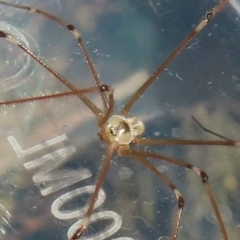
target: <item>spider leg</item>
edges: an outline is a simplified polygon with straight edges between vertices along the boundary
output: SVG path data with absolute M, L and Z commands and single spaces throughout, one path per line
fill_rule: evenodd
M 191 116 L 196 123 L 197 123 L 199 127 L 203 129 L 204 131 L 216 136 L 223 139 L 229 141 L 233 141 L 231 139 L 224 137 L 224 136 L 212 131 L 212 130 L 205 128 L 192 114 Z
M 103 183 L 109 168 L 111 161 L 112 156 L 114 151 L 111 147 L 108 147 L 106 156 L 103 163 L 99 177 L 97 181 L 96 187 L 92 196 L 91 197 L 90 203 L 88 209 L 84 218 L 80 226 L 79 227 L 70 239 L 71 240 L 76 240 L 80 238 L 84 233 L 86 231 L 87 227 L 89 224 L 91 215 L 94 209 L 95 202 L 97 201 L 99 191 Z
M 124 151 L 119 151 L 119 154 L 122 155 L 129 156 L 134 158 L 159 177 L 169 188 L 173 191 L 178 203 L 178 209 L 175 217 L 175 221 L 171 240 L 176 240 L 179 232 L 179 227 L 182 213 L 184 205 L 184 199 L 182 195 L 170 179 L 169 179 L 163 174 L 152 164 L 148 161 L 146 159 L 144 155 L 145 154 L 137 154 L 136 155 L 137 151 L 131 150 L 122 150 Z
M 206 173 L 203 170 L 188 163 L 183 162 L 175 158 L 170 157 L 157 153 L 159 154 L 144 151 L 140 151 L 130 150 L 130 152 L 121 152 L 121 154 L 125 154 L 133 156 L 142 158 L 143 157 L 149 157 L 160 160 L 163 160 L 188 169 L 192 170 L 200 178 L 203 184 L 208 195 L 215 214 L 221 231 L 224 240 L 229 240 L 227 234 L 221 215 L 217 206 L 217 204 L 212 192 L 210 185 L 208 181 L 208 177 Z
M 157 78 L 168 66 L 176 57 L 186 46 L 193 38 L 197 36 L 197 35 L 210 21 L 218 12 L 220 12 L 229 1 L 230 0 L 222 0 L 216 7 L 211 10 L 211 11 L 207 12 L 205 16 L 186 38 L 179 44 L 169 56 L 153 73 L 146 81 L 132 96 L 125 105 L 121 111 L 124 116 L 128 115 L 129 112 L 132 107 L 135 103 L 152 84 Z
M 58 73 L 48 65 L 41 59 L 38 57 L 33 53 L 18 40 L 17 38 L 10 34 L 3 31 L 0 31 L 0 38 L 3 38 L 19 47 L 20 48 L 27 54 L 42 66 L 58 79 L 60 81 L 68 88 L 72 91 L 75 92 L 79 90 L 66 79 Z M 84 103 L 97 117 L 101 117 L 104 115 L 102 111 L 85 96 L 79 92 L 79 94 L 77 95 Z M 99 89 L 102 94 L 101 87 L 105 85 L 100 85 Z
M 85 45 L 80 33 L 73 25 L 68 23 L 57 17 L 47 12 L 37 8 L 29 6 L 24 5 L 20 5 L 12 3 L 8 3 L 0 0 L 0 4 L 13 7 L 27 11 L 31 13 L 37 13 L 43 16 L 56 22 L 71 32 L 78 42 L 79 45 L 85 58 L 87 64 L 93 76 L 95 81 L 95 85 L 99 88 L 101 87 L 102 83 L 97 72 L 90 56 Z M 104 92 L 101 92 L 101 96 L 103 101 L 104 108 L 107 109 L 108 105 L 107 98 Z
M 163 146 L 182 145 L 198 145 L 217 146 L 239 146 L 240 142 L 229 139 L 225 140 L 226 141 L 218 140 L 193 140 L 175 139 L 159 139 L 141 138 L 136 138 L 133 142 L 139 145 L 154 145 Z

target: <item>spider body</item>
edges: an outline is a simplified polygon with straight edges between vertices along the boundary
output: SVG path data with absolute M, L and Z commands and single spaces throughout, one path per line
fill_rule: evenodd
M 104 125 L 102 130 L 99 134 L 101 139 L 106 143 L 109 144 L 115 148 L 118 148 L 119 144 L 125 146 L 129 144 L 134 141 L 134 139 L 142 134 L 144 130 L 144 126 L 143 123 L 140 118 L 134 117 L 130 118 L 126 118 L 120 115 L 112 115 L 108 120 L 106 124 Z
M 17 46 L 43 67 L 50 73 L 57 78 L 57 80 L 68 88 L 69 92 L 39 97 L 24 99 L 18 99 L 0 103 L 2 107 L 10 105 L 60 97 L 70 95 L 74 95 L 79 98 L 82 102 L 92 113 L 96 117 L 99 130 L 98 136 L 103 143 L 105 143 L 106 151 L 96 184 L 84 217 L 73 233 L 69 233 L 70 240 L 76 240 L 82 237 L 86 232 L 91 221 L 91 217 L 99 195 L 101 187 L 105 179 L 111 163 L 113 155 L 116 151 L 121 156 L 130 157 L 144 166 L 166 184 L 172 192 L 176 202 L 176 210 L 171 237 L 172 240 L 177 240 L 180 229 L 182 214 L 185 202 L 183 194 L 179 191 L 175 183 L 150 162 L 149 158 L 159 161 L 164 161 L 191 170 L 200 180 L 205 189 L 217 220 L 220 231 L 224 240 L 230 240 L 227 233 L 224 223 L 210 185 L 208 181 L 208 175 L 200 168 L 173 157 L 166 156 L 166 155 L 145 150 L 136 150 L 131 146 L 136 145 L 150 146 L 153 145 L 159 146 L 172 145 L 189 145 L 226 146 L 239 147 L 239 142 L 228 138 L 209 130 L 204 127 L 194 118 L 194 119 L 203 130 L 217 136 L 221 140 L 196 140 L 192 139 L 188 140 L 174 139 L 154 139 L 142 137 L 145 127 L 143 122 L 140 117 L 128 117 L 129 113 L 133 106 L 148 88 L 156 81 L 158 77 L 187 45 L 225 6 L 229 1 L 223 0 L 204 16 L 194 28 L 171 53 L 167 58 L 134 93 L 122 108 L 120 115 L 113 115 L 114 98 L 112 88 L 106 85 L 103 85 L 97 72 L 80 33 L 74 26 L 55 16 L 43 10 L 33 7 L 8 3 L 0 0 L 0 4 L 6 5 L 42 15 L 60 25 L 70 32 L 75 38 L 78 43 L 95 82 L 95 87 L 87 89 L 79 89 L 73 84 L 62 76 L 56 71 L 22 44 L 20 40 L 5 31 L 0 31 L 0 37 Z M 102 110 L 88 98 L 88 93 L 94 93 L 96 92 L 100 94 L 104 109 Z

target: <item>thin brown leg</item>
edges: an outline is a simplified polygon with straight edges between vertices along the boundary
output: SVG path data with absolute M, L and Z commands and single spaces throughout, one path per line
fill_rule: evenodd
M 164 146 L 169 145 L 167 146 L 174 145 L 205 145 L 210 146 L 208 145 L 215 146 L 239 146 L 240 143 L 237 141 L 230 140 L 230 139 L 225 141 L 213 140 L 189 140 L 171 139 L 154 139 L 142 138 L 138 138 L 134 140 L 134 144 L 135 143 L 139 145 L 159 145 Z
M 108 105 L 108 109 L 107 107 L 106 112 L 104 116 L 105 117 L 100 118 L 98 122 L 98 127 L 100 128 L 104 127 L 103 126 L 107 121 L 112 114 L 113 113 L 114 103 L 114 99 L 113 90 L 112 88 L 107 86 L 108 85 L 103 85 L 108 87 L 107 88 L 106 90 L 109 94 Z
M 137 151 L 131 150 L 131 154 L 132 154 L 139 157 L 150 157 L 155 159 L 164 160 L 166 161 L 188 169 L 192 170 L 200 177 L 203 184 L 209 197 L 209 198 L 215 214 L 224 240 L 229 240 L 228 238 L 224 224 L 218 208 L 217 205 L 216 201 L 214 197 L 210 186 L 208 181 L 208 177 L 206 173 L 203 170 L 188 163 L 185 163 L 177 159 L 166 156 L 165 155 L 148 152 L 141 151 Z
M 128 114 L 130 110 L 134 104 L 143 94 L 148 88 L 157 78 L 168 66 L 175 58 L 186 46 L 209 22 L 217 13 L 221 11 L 221 9 L 230 1 L 228 0 L 223 0 L 211 11 L 206 14 L 205 16 L 190 34 L 185 38 L 162 64 L 147 80 L 133 95 L 128 101 L 121 111 L 124 116 L 128 115 Z
M 206 132 L 207 132 L 218 137 L 228 141 L 233 141 L 231 139 L 227 138 L 224 136 L 212 131 L 211 130 L 206 128 L 192 115 L 191 116 L 193 119 L 200 127 L 201 128 Z
M 8 41 L 14 44 L 20 48 L 27 54 L 31 57 L 46 69 L 60 81 L 67 87 L 72 91 L 74 92 L 78 91 L 78 89 L 62 76 L 53 69 L 42 60 L 39 58 L 34 54 L 27 48 L 23 45 L 21 43 L 19 40 L 10 34 L 3 31 L 0 31 L 0 38 L 4 38 Z M 81 91 L 78 95 L 78 96 L 86 105 L 97 117 L 101 117 L 105 115 L 104 114 L 100 109 L 98 109 L 96 105 L 91 102 L 88 98 L 81 94 Z M 101 89 L 101 86 L 98 88 Z
M 175 221 L 171 240 L 176 240 L 179 232 L 179 228 L 181 217 L 182 212 L 184 204 L 184 199 L 182 195 L 173 183 L 164 175 L 160 172 L 159 172 L 157 168 L 148 161 L 146 159 L 143 155 L 137 154 L 136 155 L 136 151 L 130 150 L 126 150 L 128 151 L 119 151 L 119 155 L 123 155 L 131 157 L 133 157 L 142 164 L 146 167 L 151 171 L 157 175 L 168 187 L 173 191 L 178 202 L 178 209 L 175 217 Z
M 9 105 L 25 103 L 30 102 L 43 100 L 59 98 L 70 96 L 77 96 L 80 94 L 85 94 L 99 92 L 99 91 L 98 87 L 91 87 L 93 88 L 88 88 L 75 91 L 69 92 L 64 92 L 52 94 L 48 94 L 40 96 L 26 98 L 13 100 L 2 102 L 0 102 L 0 107 L 3 107 Z
M 95 84 L 99 89 L 102 84 L 102 83 L 98 75 L 91 58 L 83 41 L 80 35 L 80 33 L 73 25 L 66 22 L 57 17 L 50 14 L 49 13 L 37 8 L 28 6 L 15 4 L 13 3 L 9 3 L 2 1 L 0 1 L 0 5 L 1 4 L 9 6 L 28 11 L 31 13 L 37 13 L 46 17 L 56 22 L 71 32 L 74 36 L 78 42 L 79 45 L 85 58 L 87 64 L 93 76 L 95 81 Z M 103 102 L 103 103 L 105 110 L 106 110 L 108 106 L 107 101 L 106 95 L 102 91 L 101 95 Z
M 111 158 L 113 154 L 114 150 L 110 147 L 108 147 L 106 156 L 103 164 L 102 167 L 99 177 L 97 181 L 96 187 L 92 196 L 90 202 L 87 212 L 82 222 L 80 227 L 79 227 L 71 238 L 70 240 L 76 240 L 80 238 L 84 233 L 86 230 L 90 220 L 90 217 L 93 211 L 96 200 L 97 202 L 98 193 L 102 185 L 107 173 L 111 162 Z

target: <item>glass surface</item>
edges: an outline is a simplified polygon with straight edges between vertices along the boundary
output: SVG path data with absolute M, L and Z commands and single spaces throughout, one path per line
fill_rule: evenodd
M 78 98 L 74 97 L 62 98 L 9 106 L 0 108 L 0 141 L 1 145 L 0 180 L 0 239 L 9 240 L 21 239 L 28 240 L 58 240 L 67 239 L 67 233 L 72 225 L 82 217 L 96 181 L 105 151 L 105 147 L 100 141 L 97 134 L 96 118 Z M 216 139 L 216 137 L 206 133 L 192 120 L 191 115 L 195 116 L 204 126 L 231 139 L 240 139 L 240 71 L 239 67 L 240 57 L 240 23 L 239 16 L 240 2 L 235 0 L 228 4 L 170 65 L 133 107 L 130 116 L 140 116 L 147 125 L 143 137 L 154 138 L 199 139 Z M 124 1 L 108 0 L 85 1 L 81 0 L 64 1 L 60 0 L 28 0 L 19 2 L 44 9 L 74 25 L 79 29 L 101 79 L 106 84 L 113 86 L 115 98 L 115 113 L 119 113 L 129 97 L 166 58 L 171 52 L 198 23 L 208 10 L 212 9 L 219 1 L 210 0 L 178 0 L 128 0 Z M 132 159 L 115 155 L 101 191 L 99 205 L 94 211 L 95 217 L 101 219 L 90 225 L 86 234 L 94 239 L 170 239 L 177 207 L 177 202 L 171 190 L 147 169 Z M 0 5 L 0 28 L 15 35 L 37 55 L 78 88 L 93 87 L 94 82 L 78 45 L 71 33 L 44 17 L 17 9 Z M 206 171 L 225 224 L 230 240 L 238 240 L 240 232 L 240 149 L 232 147 L 202 147 L 198 146 L 178 147 L 155 147 L 144 147 L 144 149 L 162 153 L 192 164 Z M 185 204 L 181 222 L 181 228 L 178 239 L 197 240 L 222 239 L 212 208 L 200 179 L 192 171 L 158 160 L 150 159 L 158 169 L 172 180 L 184 197 Z M 0 100 L 4 101 L 50 93 L 67 91 L 66 87 L 14 45 L 0 38 Z M 88 97 L 101 108 L 100 99 L 96 93 Z

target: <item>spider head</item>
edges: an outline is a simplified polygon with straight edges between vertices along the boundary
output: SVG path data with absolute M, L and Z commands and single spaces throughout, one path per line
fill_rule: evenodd
M 127 145 L 131 143 L 136 137 L 141 135 L 144 131 L 144 127 L 143 123 L 140 119 L 136 117 L 130 118 L 126 118 L 120 115 L 112 115 L 108 120 L 99 134 L 102 140 L 111 144 L 113 144 L 117 146 L 122 145 Z

